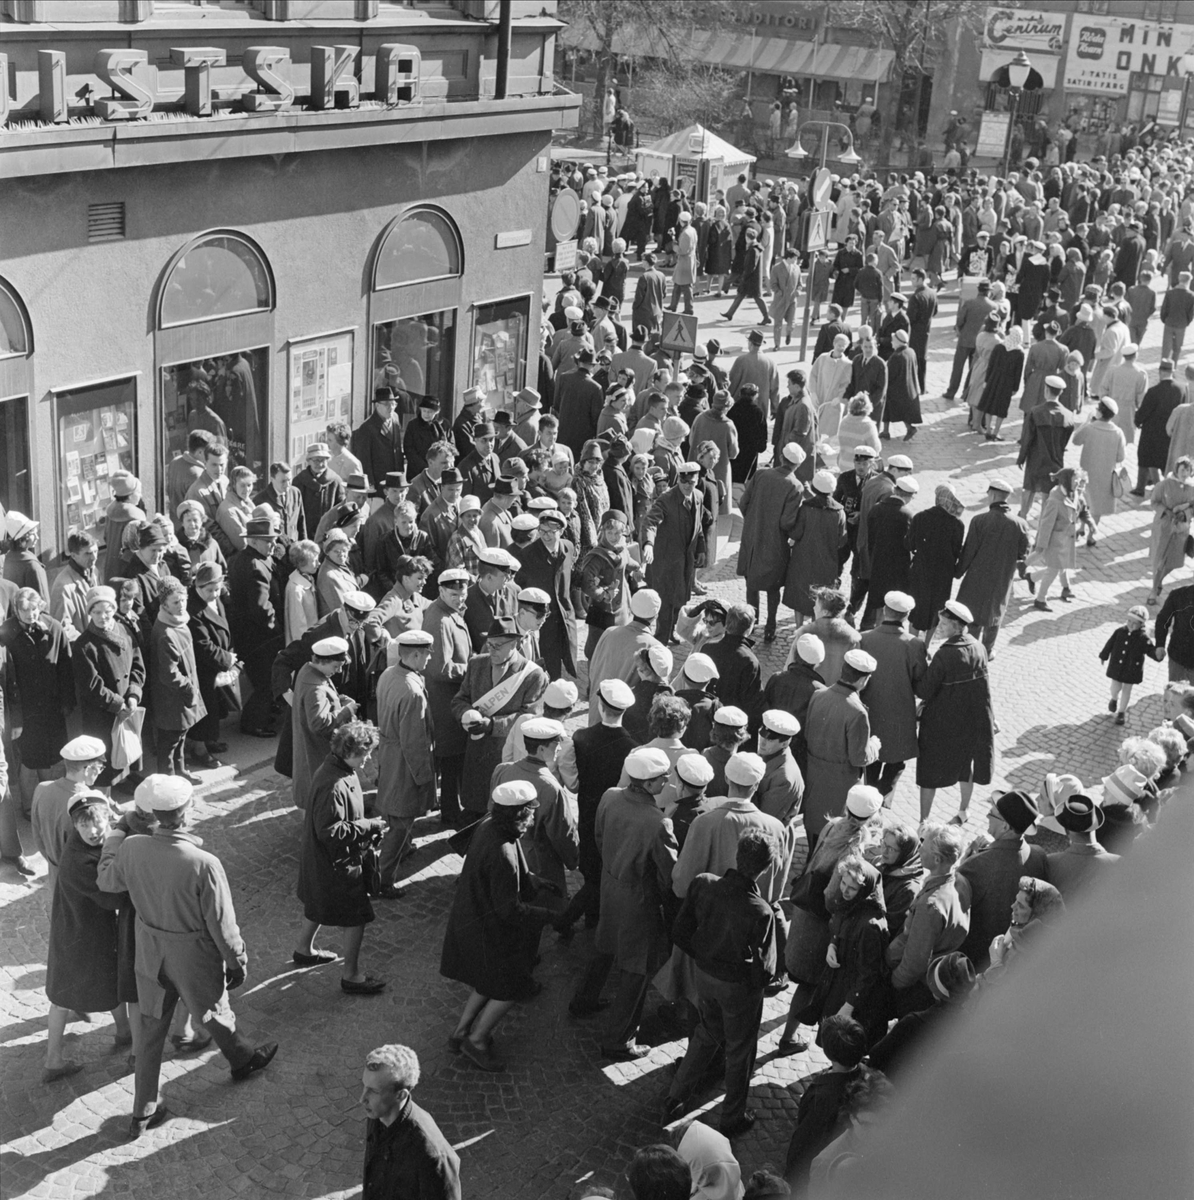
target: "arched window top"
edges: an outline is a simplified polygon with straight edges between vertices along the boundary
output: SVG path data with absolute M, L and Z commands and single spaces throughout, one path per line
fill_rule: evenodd
M 405 213 L 391 224 L 383 236 L 374 271 L 374 290 L 461 275 L 463 258 L 460 237 L 455 225 L 446 214 L 431 208 L 416 208 Z
M 220 231 L 203 235 L 184 248 L 172 261 L 168 269 L 161 298 L 160 327 L 169 327 L 238 314 L 271 309 L 274 303 L 273 279 L 267 260 L 258 247 L 242 235 Z
M 28 356 L 33 350 L 32 330 L 24 305 L 15 289 L 0 277 L 0 358 L 14 356 Z

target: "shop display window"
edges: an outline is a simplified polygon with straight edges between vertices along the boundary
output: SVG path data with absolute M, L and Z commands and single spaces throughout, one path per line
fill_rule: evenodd
M 273 292 L 269 271 L 264 259 L 256 249 L 244 239 L 230 235 L 212 235 L 187 248 L 174 264 L 164 286 L 161 303 L 161 328 L 272 308 Z
M 460 275 L 462 269 L 462 255 L 459 237 L 451 220 L 434 209 L 415 209 L 405 214 L 394 223 L 386 234 L 376 260 L 374 275 L 374 289 L 380 289 Z
M 313 442 L 326 441 L 326 430 L 329 424 L 340 421 L 352 424 L 351 408 L 353 389 L 353 333 L 346 332 L 293 342 L 289 349 L 288 389 L 289 393 L 289 454 L 296 471 L 304 465 L 306 448 Z
M 472 355 L 472 386 L 480 387 L 486 394 L 488 407 L 512 410 L 514 397 L 524 385 L 530 308 L 530 297 L 477 305 L 475 310 Z
M 60 526 L 64 540 L 72 533 L 89 532 L 103 544 L 107 509 L 112 499 L 109 478 L 120 469 L 136 473 L 136 383 L 134 379 L 123 379 L 57 393 L 57 474 Z
M 441 403 L 441 410 L 448 413 L 453 395 L 453 367 L 455 348 L 456 310 L 445 310 L 438 312 L 381 323 L 374 327 L 373 365 L 370 392 L 381 386 L 390 386 L 399 398 L 399 410 L 405 420 L 414 414 L 419 400 L 424 395 L 435 397 Z
M 15 510 L 29 514 L 32 510 L 28 413 L 28 397 L 17 397 L 0 402 L 0 501 L 6 510 Z
M 207 429 L 229 446 L 230 465 L 247 465 L 261 477 L 267 467 L 266 420 L 268 349 L 261 347 L 170 365 L 162 369 L 162 432 L 165 463 L 185 452 L 188 433 L 197 428 Z
M 12 355 L 27 355 L 31 349 L 27 325 L 20 304 L 0 280 L 0 358 Z

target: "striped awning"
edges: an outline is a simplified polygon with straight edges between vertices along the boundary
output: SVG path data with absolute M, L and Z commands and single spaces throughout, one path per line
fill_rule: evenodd
M 808 42 L 719 31 L 695 30 L 681 46 L 675 47 L 676 53 L 712 65 L 767 74 L 881 82 L 889 76 L 895 53 L 889 50 Z M 614 35 L 612 50 L 621 57 L 669 57 L 669 47 L 656 36 L 654 40 L 627 32 Z M 562 33 L 563 45 L 595 51 L 601 44 L 588 24 L 577 22 Z

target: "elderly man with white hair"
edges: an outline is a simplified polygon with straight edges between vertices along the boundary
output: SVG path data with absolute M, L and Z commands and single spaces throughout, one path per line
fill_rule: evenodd
M 672 889 L 672 874 L 677 860 L 677 844 L 671 824 L 655 802 L 668 780 L 672 762 L 662 750 L 642 747 L 628 754 L 625 764 L 629 785 L 608 789 L 597 808 L 594 834 L 602 861 L 600 913 L 595 942 L 596 950 L 568 1010 L 576 1019 L 592 1015 L 607 1007 L 600 994 L 613 967 L 618 969 L 617 991 L 606 1017 L 601 1044 L 602 1056 L 617 1060 L 641 1059 L 650 1049 L 635 1042 L 651 978 L 670 953 L 668 932 L 676 906 Z
M 149 775 L 138 788 L 159 822 L 152 835 L 131 835 L 113 830 L 104 844 L 96 880 L 102 892 L 127 892 L 136 912 L 136 957 L 138 1001 L 143 1024 L 136 1060 L 134 1106 L 128 1134 L 133 1140 L 167 1120 L 172 1113 L 160 1100 L 159 1085 L 163 1048 L 179 998 L 216 1042 L 231 1068 L 233 1082 L 242 1081 L 269 1064 L 278 1050 L 276 1041 L 252 1048 L 238 1030 L 227 992 L 244 984 L 248 963 L 247 950 L 238 926 L 229 885 L 221 862 L 185 831 L 192 808 L 193 787 L 184 777 Z
M 461 1200 L 460 1160 L 432 1116 L 413 1101 L 412 1092 L 421 1078 L 420 1062 L 411 1047 L 389 1043 L 368 1052 L 363 1069 L 361 1102 L 367 1115 L 366 1143 L 362 1200 L 391 1200 L 395 1197 L 417 1196 L 422 1200 Z

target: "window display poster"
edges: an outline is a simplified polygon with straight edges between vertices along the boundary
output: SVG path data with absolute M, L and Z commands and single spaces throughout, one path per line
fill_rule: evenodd
M 107 509 L 113 498 L 109 482 L 111 474 L 120 470 L 134 471 L 134 426 L 135 402 L 133 381 L 124 382 L 76 393 L 61 393 L 59 400 L 58 427 L 58 465 L 60 488 L 60 515 L 64 538 L 79 532 L 88 532 L 104 545 Z
M 290 459 L 297 470 L 302 467 L 307 446 L 314 442 L 324 441 L 328 423 L 342 420 L 350 423 L 353 379 L 353 332 L 293 342 L 289 345 L 288 401 Z
M 484 389 L 487 404 L 493 410 L 513 410 L 514 395 L 524 386 L 529 314 L 529 299 L 516 300 L 478 306 L 474 330 L 472 385 Z

